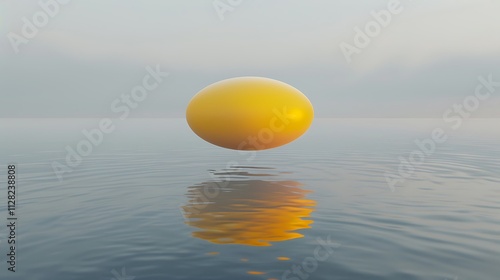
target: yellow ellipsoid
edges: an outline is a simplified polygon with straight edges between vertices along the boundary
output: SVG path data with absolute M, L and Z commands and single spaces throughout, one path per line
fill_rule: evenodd
M 264 150 L 284 145 L 293 141 L 305 133 L 311 124 L 314 117 L 314 112 L 312 104 L 305 95 L 295 88 L 285 83 L 271 79 L 259 77 L 241 77 L 224 80 L 210 85 L 203 89 L 194 96 L 187 107 L 186 116 L 188 124 L 197 135 L 208 142 L 221 147 L 238 150 Z

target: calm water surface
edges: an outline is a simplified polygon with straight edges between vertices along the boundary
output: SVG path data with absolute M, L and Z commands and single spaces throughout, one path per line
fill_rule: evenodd
M 80 130 L 96 128 L 99 119 L 58 120 L 13 119 L 0 121 L 2 131 L 1 170 L 0 219 L 6 224 L 6 164 L 16 163 L 18 172 L 17 273 L 7 272 L 6 226 L 0 228 L 0 279 L 52 280 L 57 279 L 229 279 L 323 279 L 390 280 L 427 279 L 431 280 L 498 279 L 500 268 L 500 120 L 469 120 L 455 132 L 439 119 L 317 119 L 309 132 L 297 141 L 284 147 L 256 153 L 244 153 L 215 147 L 206 143 L 193 134 L 182 119 L 132 119 L 116 123 L 116 130 L 59 181 L 52 169 L 53 162 L 65 163 L 66 146 L 75 147 L 83 137 Z M 386 182 L 385 173 L 397 174 L 401 161 L 417 148 L 413 141 L 428 138 L 435 127 L 443 127 L 449 140 L 436 146 L 436 151 L 415 168 L 415 172 L 392 190 Z

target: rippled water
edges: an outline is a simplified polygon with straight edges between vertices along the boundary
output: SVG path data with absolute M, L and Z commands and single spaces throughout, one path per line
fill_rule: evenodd
M 96 128 L 99 120 L 88 119 L 66 120 L 49 119 L 43 120 L 1 120 L 2 136 L 1 164 L 4 171 L 11 162 L 18 168 L 18 237 L 16 273 L 7 272 L 6 226 L 0 228 L 0 279 L 127 279 L 367 279 L 498 279 L 500 269 L 500 120 L 470 120 L 454 132 L 439 120 L 400 120 L 374 119 L 316 120 L 310 131 L 298 141 L 281 148 L 255 153 L 243 153 L 214 147 L 197 138 L 181 119 L 133 119 L 117 124 L 116 131 L 106 136 L 103 143 L 59 181 L 50 165 L 55 161 L 64 164 L 67 144 L 74 148 L 83 137 L 80 130 Z M 414 140 L 428 138 L 435 127 L 444 127 L 450 139 L 436 146 L 436 151 L 415 167 L 415 172 L 392 190 L 383 174 L 397 174 L 401 161 L 416 149 Z M 6 171 L 0 176 L 1 188 L 0 218 L 6 223 Z

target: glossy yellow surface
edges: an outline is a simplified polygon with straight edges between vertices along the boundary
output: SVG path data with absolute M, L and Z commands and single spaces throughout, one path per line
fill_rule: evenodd
M 213 84 L 203 89 L 194 96 L 187 107 L 186 114 L 187 121 L 192 130 L 201 138 L 215 145 L 226 148 L 238 150 L 264 150 L 284 145 L 293 141 L 305 133 L 311 124 L 314 117 L 314 111 L 312 105 L 306 96 L 292 86 L 276 80 L 258 77 L 242 77 L 224 80 Z

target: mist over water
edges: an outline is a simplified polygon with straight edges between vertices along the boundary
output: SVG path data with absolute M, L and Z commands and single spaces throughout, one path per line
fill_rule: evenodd
M 318 119 L 303 137 L 285 147 L 253 153 L 222 149 L 204 142 L 191 132 L 184 119 L 131 119 L 119 125 L 75 167 L 59 181 L 52 168 L 53 161 L 65 164 L 66 146 L 74 147 L 83 137 L 81 129 L 96 127 L 98 119 L 50 119 L 33 121 L 28 119 L 3 119 L 0 124 L 7 136 L 1 138 L 0 165 L 16 164 L 18 172 L 17 213 L 19 218 L 17 271 L 14 275 L 6 270 L 6 226 L 0 228 L 0 279 L 113 279 L 125 269 L 126 275 L 141 279 L 279 279 L 294 266 L 300 266 L 309 279 L 403 280 L 412 279 L 496 279 L 500 273 L 500 155 L 498 119 L 468 120 L 458 131 L 446 130 L 449 140 L 436 146 L 436 151 L 415 168 L 414 173 L 391 190 L 384 175 L 387 171 L 397 175 L 401 160 L 417 149 L 415 139 L 427 139 L 435 127 L 446 127 L 439 119 Z M 314 258 L 319 239 L 337 244 L 327 259 L 305 269 L 302 262 Z M 0 203 L 0 215 L 6 222 L 6 203 Z M 292 273 L 286 279 L 301 279 L 301 275 Z M 5 187 L 6 171 L 0 181 Z M 6 191 L 4 187 L 0 196 L 5 198 Z

